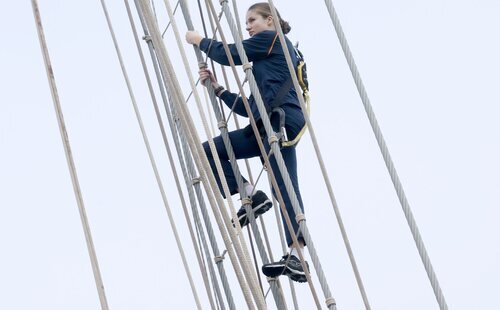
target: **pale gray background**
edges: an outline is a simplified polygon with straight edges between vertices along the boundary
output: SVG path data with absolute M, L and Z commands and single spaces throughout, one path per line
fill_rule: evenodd
M 500 111 L 498 94 L 500 7 L 499 1 L 334 1 L 346 34 L 417 221 L 450 309 L 500 309 L 495 296 L 499 290 L 499 224 L 500 125 L 497 120 Z M 110 309 L 194 309 L 195 306 L 144 146 L 99 1 L 52 1 L 40 1 L 40 7 L 63 109 L 106 290 Z M 99 303 L 53 107 L 29 1 L 2 1 L 0 12 L 0 243 L 0 309 L 99 309 Z M 301 41 L 301 48 L 307 58 L 313 99 L 311 116 L 367 291 L 373 309 L 438 309 L 435 299 L 415 247 L 323 2 L 318 1 L 275 1 L 278 8 L 293 28 L 289 38 Z M 310 229 L 339 309 L 363 309 L 362 303 L 314 155 L 309 136 L 305 137 L 298 148 L 300 181 Z M 152 145 L 204 305 L 208 306 L 182 213 L 122 1 L 108 1 L 110 12 Z M 190 89 L 171 32 L 166 37 L 186 94 Z M 307 285 L 298 285 L 301 309 L 314 308 Z M 266 215 L 267 226 L 273 235 L 274 257 L 281 255 L 273 215 Z M 164 3 L 158 0 L 156 6 L 162 28 L 166 25 Z M 233 292 L 241 308 L 246 307 L 233 275 Z M 197 69 L 192 49 L 185 43 L 194 74 Z M 252 1 L 238 1 L 242 18 Z M 191 14 L 198 15 L 195 1 L 191 1 Z M 178 20 L 183 35 L 186 28 L 179 13 Z M 259 171 L 258 161 L 252 161 L 255 174 Z M 198 115 L 191 100 L 193 115 Z M 225 267 L 232 275 L 228 260 Z M 269 296 L 270 309 L 275 304 Z

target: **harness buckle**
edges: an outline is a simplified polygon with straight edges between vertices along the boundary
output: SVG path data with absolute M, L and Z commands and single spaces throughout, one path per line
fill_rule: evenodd
M 285 118 L 285 111 L 280 107 L 275 107 L 277 108 L 273 108 L 269 114 L 269 119 L 271 119 L 272 114 L 277 113 L 279 116 L 279 122 L 278 133 L 276 133 L 280 143 L 280 147 L 282 147 L 283 143 L 288 142 L 288 139 L 286 131 Z

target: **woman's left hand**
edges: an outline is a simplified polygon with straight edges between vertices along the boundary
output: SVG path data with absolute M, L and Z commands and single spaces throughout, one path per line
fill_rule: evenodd
M 219 87 L 220 86 L 219 84 L 210 70 L 206 69 L 200 69 L 199 72 L 200 81 L 201 81 L 203 85 L 205 85 L 205 81 L 208 80 L 211 82 L 213 88 L 215 89 Z
M 197 31 L 187 31 L 185 36 L 186 40 L 189 44 L 193 44 L 199 46 L 200 43 L 203 38 Z

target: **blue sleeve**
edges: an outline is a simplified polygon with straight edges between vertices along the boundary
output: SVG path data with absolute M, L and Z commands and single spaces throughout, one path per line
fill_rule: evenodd
M 230 92 L 226 90 L 220 95 L 220 99 L 222 99 L 225 104 L 237 114 L 244 117 L 248 117 L 248 115 L 244 106 L 243 100 L 242 97 Z
M 243 41 L 243 45 L 248 58 L 250 62 L 261 59 L 266 58 L 268 54 L 268 50 L 271 48 L 276 32 L 272 31 L 263 31 L 246 40 Z M 199 47 L 203 52 L 207 53 L 208 57 L 220 64 L 228 66 L 230 65 L 222 42 L 206 38 L 203 38 Z M 242 65 L 242 62 L 240 58 L 235 44 L 229 44 L 229 49 L 236 65 Z

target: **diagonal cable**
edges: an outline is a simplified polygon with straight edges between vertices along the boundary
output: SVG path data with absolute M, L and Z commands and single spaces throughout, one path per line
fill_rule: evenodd
M 448 307 L 424 244 L 414 217 L 402 185 L 391 157 L 374 112 L 352 54 L 335 9 L 331 0 L 325 0 L 325 3 L 338 37 L 350 69 L 363 104 L 377 141 L 395 189 L 411 232 L 417 247 L 420 256 L 432 287 L 437 301 L 441 310 L 446 310 Z
M 168 216 L 169 220 L 181 257 L 186 274 L 188 278 L 193 295 L 198 309 L 202 309 L 200 301 L 191 274 L 177 230 L 175 222 L 173 218 L 159 173 L 149 142 L 135 98 L 121 54 L 116 38 L 106 6 L 105 1 L 101 0 L 101 4 L 105 15 L 110 33 L 112 37 L 121 68 L 129 93 L 131 100 L 139 125 L 147 151 L 155 176 Z
M 42 23 L 37 0 L 32 0 L 32 7 L 40 44 L 42 52 L 49 84 L 51 92 L 55 110 L 63 145 L 76 199 L 85 237 L 93 271 L 94 278 L 98 293 L 102 310 L 106 310 L 109 308 L 104 290 L 104 286 L 97 258 L 87 217 L 80 186 L 68 136 L 59 97 L 54 74 L 49 54 Z

